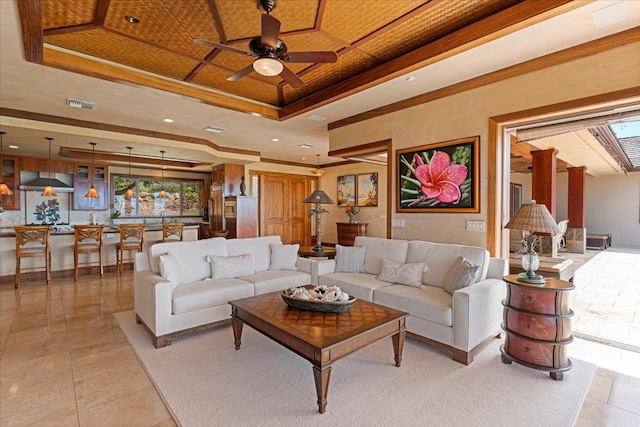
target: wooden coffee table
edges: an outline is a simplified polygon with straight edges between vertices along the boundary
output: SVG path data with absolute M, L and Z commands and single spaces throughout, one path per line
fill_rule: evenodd
M 348 312 L 340 314 L 323 313 L 298 309 L 289 307 L 283 300 L 280 292 L 276 292 L 228 302 L 232 307 L 232 323 L 236 350 L 240 350 L 243 324 L 248 325 L 312 363 L 315 383 L 318 398 L 317 402 L 320 413 L 324 413 L 327 405 L 327 395 L 332 363 L 337 360 L 355 351 L 387 337 L 392 337 L 396 366 L 401 367 L 402 353 L 406 333 L 405 322 L 408 313 L 361 300 L 356 301 Z

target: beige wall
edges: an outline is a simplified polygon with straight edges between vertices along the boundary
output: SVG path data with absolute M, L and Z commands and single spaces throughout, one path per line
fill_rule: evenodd
M 509 79 L 400 111 L 330 131 L 330 149 L 334 150 L 386 139 L 392 139 L 395 160 L 395 150 L 462 138 L 476 135 L 480 135 L 480 214 L 400 214 L 395 212 L 395 194 L 393 194 L 393 218 L 405 219 L 405 228 L 393 228 L 393 237 L 403 239 L 423 239 L 440 242 L 454 242 L 487 247 L 487 237 L 485 232 L 471 232 L 465 230 L 467 220 L 487 221 L 488 201 L 488 122 L 490 117 L 633 87 L 640 85 L 639 73 L 640 65 L 640 42 L 596 54 L 592 56 Z M 330 230 L 329 218 L 325 218 L 322 228 Z M 386 197 L 381 184 L 380 198 Z

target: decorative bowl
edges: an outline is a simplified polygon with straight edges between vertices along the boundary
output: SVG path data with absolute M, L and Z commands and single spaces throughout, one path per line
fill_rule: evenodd
M 286 295 L 286 290 L 281 294 L 285 303 L 291 307 L 299 309 L 306 310 L 328 313 L 345 313 L 350 309 L 356 300 L 355 296 L 350 296 L 348 301 L 342 301 L 322 302 L 310 300 L 300 300 Z

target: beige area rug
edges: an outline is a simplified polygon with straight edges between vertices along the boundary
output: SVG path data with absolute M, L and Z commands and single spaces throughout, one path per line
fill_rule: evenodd
M 315 387 L 310 363 L 247 326 L 243 329 L 242 346 L 238 352 L 234 349 L 232 328 L 228 325 L 175 339 L 171 346 L 155 350 L 144 327 L 135 323 L 135 313 L 131 311 L 115 314 L 117 321 L 176 420 L 182 426 L 469 426 L 573 426 L 596 369 L 596 365 L 573 359 L 573 369 L 566 373 L 563 381 L 553 381 L 548 374 L 515 364 L 505 365 L 500 361 L 499 338 L 492 341 L 468 367 L 453 361 L 446 353 L 411 339 L 406 339 L 401 368 L 394 367 L 392 339 L 385 339 L 335 362 L 331 372 L 326 413 L 321 415 L 317 410 Z

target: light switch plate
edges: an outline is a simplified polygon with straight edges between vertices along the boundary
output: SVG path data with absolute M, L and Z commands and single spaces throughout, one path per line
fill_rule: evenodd
M 403 228 L 405 227 L 405 223 L 404 219 L 392 219 L 392 227 L 397 228 Z
M 484 232 L 485 230 L 485 222 L 483 221 L 466 221 L 466 230 L 469 231 L 480 232 Z

